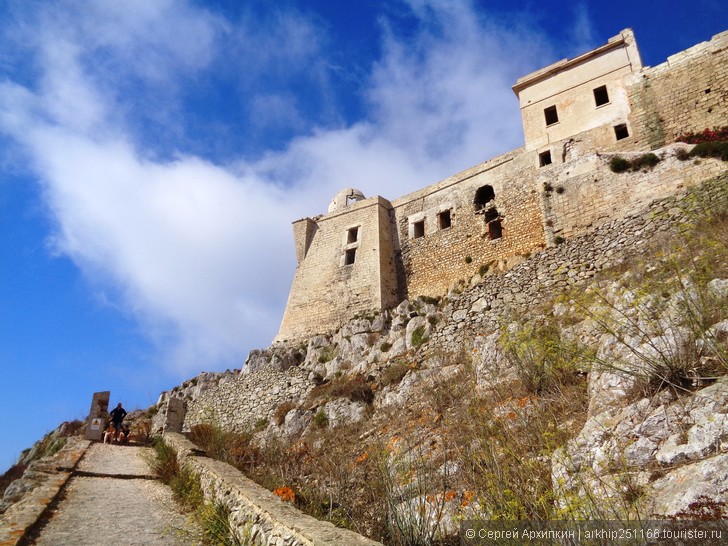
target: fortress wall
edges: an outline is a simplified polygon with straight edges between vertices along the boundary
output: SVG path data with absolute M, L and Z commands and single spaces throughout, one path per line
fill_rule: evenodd
M 308 372 L 295 366 L 283 371 L 270 367 L 245 374 L 225 375 L 215 383 L 208 383 L 197 389 L 195 395 L 185 399 L 186 409 L 183 430 L 188 431 L 198 423 L 214 423 L 227 430 L 249 431 L 255 429 L 256 424 L 262 421 L 271 422 L 275 411 L 283 402 L 302 401 L 314 385 L 308 378 Z
M 546 183 L 550 185 L 551 191 L 542 190 L 545 218 L 549 237 L 560 236 L 566 238 L 580 235 L 609 220 L 618 219 L 645 208 L 654 200 L 666 197 L 726 171 L 726 165 L 722 161 L 711 159 L 680 161 L 675 156 L 677 149 L 690 149 L 688 145 L 674 144 L 656 152 L 663 160 L 649 171 L 615 173 L 610 170 L 609 163 L 613 155 L 592 154 L 552 170 L 545 168 L 539 172 L 539 181 L 542 189 Z M 619 155 L 626 158 L 641 156 L 644 152 L 620 153 Z
M 472 277 L 482 265 L 514 256 L 529 253 L 545 245 L 537 191 L 533 186 L 534 168 L 528 155 L 518 150 L 468 170 L 457 176 L 393 202 L 406 284 L 406 295 L 410 298 L 421 295 L 436 296 L 445 294 L 454 282 Z M 474 201 L 477 190 L 487 185 L 491 186 L 496 197 L 485 209 L 477 210 Z M 486 221 L 486 210 L 490 209 L 493 204 L 499 215 L 502 237 L 491 238 L 491 228 Z M 443 228 L 438 217 L 444 211 L 450 211 L 451 226 Z M 424 236 L 415 237 L 413 225 L 424 220 Z
M 275 341 L 289 340 L 330 331 L 341 325 L 345 319 L 359 312 L 394 304 L 392 294 L 396 292 L 396 278 L 391 247 L 391 239 L 389 215 L 390 203 L 381 197 L 376 197 L 357 202 L 340 213 L 335 213 L 316 219 L 310 233 L 308 249 L 298 265 L 279 333 Z M 353 264 L 345 263 L 347 251 L 354 251 Z M 356 231 L 355 241 L 349 243 L 348 239 L 351 229 Z M 383 262 L 380 255 L 384 251 L 389 258 Z
M 728 118 L 728 31 L 714 36 L 711 41 L 701 43 L 668 58 L 667 62 L 634 74 L 627 79 L 628 89 L 633 106 L 630 122 L 638 139 L 644 141 L 649 149 L 655 148 L 674 141 L 680 134 L 725 125 Z

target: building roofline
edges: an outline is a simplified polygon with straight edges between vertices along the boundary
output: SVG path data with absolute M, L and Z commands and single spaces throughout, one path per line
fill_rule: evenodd
M 634 35 L 632 29 L 628 28 L 623 30 L 617 35 L 610 38 L 607 43 L 572 59 L 565 58 L 543 68 L 522 77 L 518 79 L 516 83 L 512 88 L 517 97 L 521 91 L 537 83 L 568 69 L 584 63 L 611 50 L 621 47 L 627 46 L 630 38 L 634 43 Z

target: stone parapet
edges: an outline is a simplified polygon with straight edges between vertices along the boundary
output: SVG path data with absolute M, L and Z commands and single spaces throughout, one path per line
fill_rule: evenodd
M 248 479 L 231 465 L 202 456 L 199 449 L 182 435 L 175 433 L 165 433 L 163 437 L 166 443 L 177 451 L 180 465 L 186 466 L 199 476 L 206 499 L 223 504 L 230 510 L 231 523 L 240 540 L 247 544 L 271 546 L 282 544 L 289 546 L 305 546 L 322 545 L 373 546 L 381 544 L 349 530 L 338 528 L 328 522 L 323 522 L 304 514 L 269 491 Z
M 12 483 L 6 491 L 0 506 L 0 546 L 14 546 L 19 544 L 40 519 L 68 481 L 91 442 L 77 437 L 70 437 L 63 448 L 51 457 L 41 459 L 30 464 L 21 478 Z

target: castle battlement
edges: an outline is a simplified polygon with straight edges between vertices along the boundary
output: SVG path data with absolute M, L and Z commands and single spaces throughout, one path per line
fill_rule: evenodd
M 725 168 L 709 160 L 697 165 L 674 158 L 675 146 L 667 146 L 680 134 L 728 124 L 728 31 L 673 56 L 656 68 L 643 67 L 634 35 L 628 28 L 598 48 L 571 59 L 565 59 L 518 79 L 513 89 L 519 99 L 525 142 L 523 147 L 489 160 L 439 182 L 391 201 L 381 196 L 366 197 L 358 190 L 348 187 L 336 194 L 326 214 L 293 222 L 298 265 L 279 332 L 274 341 L 294 340 L 331 332 L 357 313 L 394 307 L 408 297 L 444 295 L 457 280 L 469 278 L 485 268 L 502 271 L 532 253 L 589 230 L 610 219 L 622 217 Z M 652 172 L 616 174 L 609 171 L 608 160 L 615 153 L 628 154 L 660 149 L 663 160 Z

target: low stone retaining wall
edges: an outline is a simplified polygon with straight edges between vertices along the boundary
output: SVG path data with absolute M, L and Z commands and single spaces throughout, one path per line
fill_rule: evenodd
M 200 477 L 203 490 L 207 499 L 224 504 L 230 511 L 230 519 L 240 539 L 247 544 L 270 546 L 321 546 L 325 545 L 372 546 L 381 544 L 349 530 L 339 528 L 328 522 L 321 521 L 304 514 L 269 491 L 250 480 L 232 466 L 200 455 L 200 449 L 179 433 L 166 432 L 163 436 L 165 442 L 177 451 L 180 465 L 188 467 Z
M 8 487 L 0 505 L 0 511 L 4 510 L 0 515 L 0 546 L 14 546 L 19 544 L 40 519 L 70 478 L 91 442 L 77 437 L 69 437 L 65 446 L 54 456 L 37 460 L 30 464 L 22 476 Z

